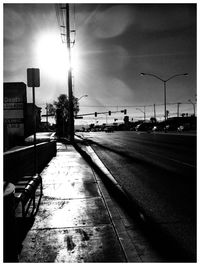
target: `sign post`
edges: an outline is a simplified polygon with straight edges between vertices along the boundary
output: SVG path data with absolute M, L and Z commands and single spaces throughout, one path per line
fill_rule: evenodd
M 40 87 L 40 72 L 38 68 L 28 68 L 27 71 L 27 85 L 28 87 L 32 87 L 33 107 L 33 115 L 34 133 L 34 168 L 34 175 L 36 174 L 38 169 L 37 168 L 37 162 L 36 145 L 36 116 L 35 99 L 35 87 Z

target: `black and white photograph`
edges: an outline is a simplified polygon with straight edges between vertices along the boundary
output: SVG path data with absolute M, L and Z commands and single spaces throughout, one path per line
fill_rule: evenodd
M 198 263 L 197 196 L 197 56 L 197 1 L 144 2 L 138 1 L 112 2 L 52 2 L 2 1 L 2 52 L 3 56 L 2 123 L 3 180 L 2 227 L 2 262 L 8 263 Z

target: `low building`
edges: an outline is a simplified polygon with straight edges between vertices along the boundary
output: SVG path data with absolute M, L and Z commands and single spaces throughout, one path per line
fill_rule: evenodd
M 6 150 L 13 146 L 18 145 L 23 142 L 25 134 L 25 124 L 24 126 L 27 99 L 26 94 L 26 84 L 22 82 L 9 82 L 3 84 L 4 108 L 4 113 L 3 111 L 4 117 L 4 150 Z
M 3 84 L 4 108 L 4 113 L 3 111 L 4 119 L 4 151 L 8 150 L 8 149 L 17 145 L 23 145 L 25 137 L 26 137 L 34 133 L 34 128 L 33 103 L 27 103 L 26 84 L 22 82 L 7 82 Z M 41 119 L 41 108 L 35 106 L 36 114 L 36 132 L 38 128 L 39 130 Z
M 26 137 L 33 134 L 34 132 L 34 115 L 33 103 L 27 103 L 26 105 L 25 122 L 25 137 Z M 36 132 L 39 131 L 41 122 L 41 108 L 35 105 L 36 123 Z

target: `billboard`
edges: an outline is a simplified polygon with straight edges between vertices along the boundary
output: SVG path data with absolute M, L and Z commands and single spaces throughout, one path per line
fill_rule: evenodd
M 26 84 L 22 82 L 15 82 L 11 83 L 4 83 L 4 126 L 6 137 L 13 140 L 14 138 L 18 139 L 24 137 L 24 124 L 25 108 L 27 100 L 26 93 Z

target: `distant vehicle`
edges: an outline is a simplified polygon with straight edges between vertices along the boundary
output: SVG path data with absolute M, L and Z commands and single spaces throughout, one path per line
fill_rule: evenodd
M 158 126 L 153 126 L 152 130 L 153 132 L 158 131 L 159 131 L 159 130 Z
M 186 124 L 180 125 L 177 129 L 177 131 L 180 132 L 186 131 L 190 129 L 190 124 L 188 123 L 184 123 Z
M 164 129 L 166 131 L 177 131 L 177 125 L 175 124 L 169 124 L 165 126 Z
M 152 129 L 153 132 L 162 131 L 164 130 L 164 127 L 162 125 L 156 124 L 158 125 L 154 125 Z
M 177 130 L 179 132 L 185 131 L 184 130 L 184 125 L 183 127 L 182 125 L 178 127 Z
M 104 131 L 108 133 L 114 132 L 114 130 L 112 126 L 107 126 L 109 127 L 106 127 L 105 126 Z
M 154 125 L 150 122 L 144 122 L 142 123 L 137 125 L 135 128 L 136 131 L 151 131 Z
M 51 141 L 56 140 L 57 136 L 56 138 L 56 133 L 54 132 L 37 132 L 36 135 L 36 143 L 46 142 L 50 142 Z M 31 144 L 31 146 L 34 142 L 34 135 L 32 135 L 30 136 L 25 139 L 25 143 L 27 144 Z

